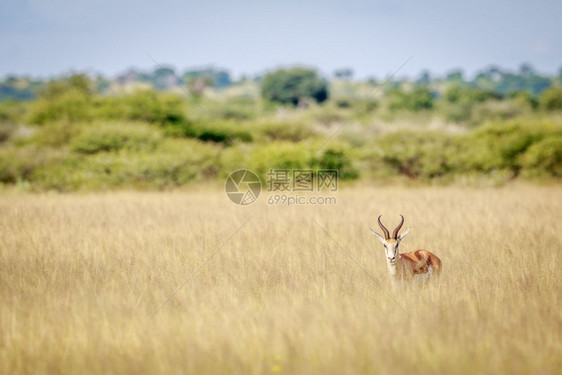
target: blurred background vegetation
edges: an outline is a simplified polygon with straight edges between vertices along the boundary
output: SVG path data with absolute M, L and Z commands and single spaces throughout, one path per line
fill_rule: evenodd
M 0 183 L 37 191 L 48 190 L 71 191 L 123 188 L 166 189 L 206 180 L 220 181 L 233 170 L 246 167 L 258 172 L 264 178 L 270 168 L 338 168 L 343 181 L 365 180 L 377 182 L 491 184 L 500 184 L 515 179 L 557 182 L 562 176 L 562 71 L 556 76 L 542 76 L 525 63 L 516 73 L 490 66 L 469 80 L 458 70 L 435 78 L 425 71 L 417 79 L 383 80 L 355 80 L 351 68 L 338 69 L 331 77 L 324 77 L 313 69 L 298 67 L 274 70 L 262 76 L 232 80 L 226 70 L 214 69 L 189 70 L 180 75 L 173 68 L 163 67 L 148 73 L 131 70 L 115 78 L 74 74 L 46 81 L 8 75 L 0 83 Z M 345 123 L 335 138 L 321 145 Z

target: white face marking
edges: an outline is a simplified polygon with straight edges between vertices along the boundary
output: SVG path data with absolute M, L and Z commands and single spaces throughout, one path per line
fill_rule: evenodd
M 388 262 L 392 264 L 393 263 L 395 263 L 398 259 L 399 251 L 398 249 L 400 241 L 396 241 L 390 242 L 385 240 L 383 243 L 386 257 Z
M 391 275 L 396 275 L 396 266 L 399 260 L 399 246 L 401 241 L 406 235 L 409 231 L 409 229 L 401 235 L 396 239 L 386 239 L 371 229 L 371 233 L 383 244 L 384 248 L 387 265 L 388 270 Z
M 399 258 L 399 246 L 401 241 L 406 235 L 409 232 L 407 231 L 396 239 L 386 239 L 371 229 L 372 234 L 383 244 L 387 261 L 387 262 L 391 263 L 395 263 Z

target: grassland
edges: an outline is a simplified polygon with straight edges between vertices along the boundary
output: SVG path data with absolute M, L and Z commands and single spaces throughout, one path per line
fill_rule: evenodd
M 218 189 L 161 193 L 122 192 L 81 194 L 32 194 L 4 192 L 0 197 L 0 373 L 174 373 L 249 374 L 456 373 L 556 374 L 562 367 L 562 262 L 561 255 L 562 187 L 555 186 L 508 185 L 497 189 L 356 187 L 340 190 L 336 206 L 294 207 L 268 206 L 263 200 L 245 208 L 232 205 Z M 390 227 L 402 212 L 412 230 L 402 245 L 403 249 L 429 248 L 442 258 L 444 269 L 440 283 L 428 285 L 410 284 L 393 289 L 387 277 L 382 250 L 368 230 L 380 212 Z M 150 320 L 151 316 L 219 247 L 216 255 Z M 312 219 L 325 229 L 376 281 L 371 279 Z M 242 229 L 227 241 L 249 219 Z

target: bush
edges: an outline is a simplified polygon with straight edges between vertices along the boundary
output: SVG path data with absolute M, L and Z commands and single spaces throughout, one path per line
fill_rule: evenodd
M 401 131 L 390 133 L 377 140 L 378 147 L 373 156 L 376 160 L 371 160 L 376 175 L 402 175 L 412 179 L 418 178 L 427 179 L 444 176 L 452 171 L 454 167 L 452 157 L 458 148 L 458 142 L 456 138 L 439 131 Z
M 254 124 L 251 129 L 259 136 L 261 135 L 267 141 L 288 141 L 297 142 L 316 136 L 316 134 L 308 124 L 299 122 L 277 121 L 273 121 Z
M 180 97 L 173 94 L 159 93 L 153 90 L 137 90 L 132 94 L 121 96 L 110 96 L 98 98 L 96 113 L 100 119 L 116 120 L 143 121 L 159 125 L 176 124 L 180 124 L 188 121 L 185 115 L 184 105 Z
M 92 98 L 82 92 L 75 89 L 69 89 L 69 90 L 48 99 L 43 98 L 36 101 L 31 104 L 30 111 L 27 119 L 28 123 L 40 125 L 51 122 L 66 122 L 70 123 L 75 122 L 90 121 L 94 116 L 93 105 Z
M 129 124 L 109 123 L 111 124 L 89 125 L 71 142 L 71 149 L 76 152 L 83 154 L 93 154 L 101 152 L 117 151 L 124 149 L 139 151 L 150 151 L 154 149 L 158 143 L 161 137 L 160 133 L 155 129 L 143 124 Z
M 502 97 L 502 96 L 491 91 L 456 85 L 454 85 L 447 88 L 444 93 L 443 98 L 444 100 L 439 104 L 442 108 L 445 119 L 456 122 L 464 122 L 469 121 L 473 124 L 477 122 L 481 119 L 473 120 L 474 108 L 481 103 L 485 106 L 477 111 L 480 111 L 479 115 L 487 110 L 484 102 L 491 100 L 499 101 Z
M 336 144 L 329 145 L 323 150 L 317 162 L 317 169 L 332 170 L 338 170 L 338 177 L 342 180 L 353 180 L 359 178 L 359 171 L 353 166 L 349 148 L 340 144 L 334 143 Z
M 0 183 L 16 183 L 22 181 L 33 181 L 33 175 L 36 171 L 44 169 L 47 165 L 60 163 L 66 156 L 65 152 L 60 150 L 49 150 L 38 148 L 34 146 L 29 146 L 25 147 L 6 147 L 0 148 Z
M 509 100 L 488 100 L 473 106 L 467 123 L 472 126 L 476 126 L 489 121 L 508 120 L 531 112 L 532 108 L 528 102 L 524 102 L 514 99 Z
M 78 124 L 58 121 L 48 123 L 38 128 L 36 128 L 32 136 L 21 143 L 30 143 L 40 147 L 58 148 L 65 147 L 71 140 L 75 136 L 80 133 L 81 127 L 84 124 Z
M 433 108 L 434 101 L 432 92 L 426 87 L 418 87 L 409 92 L 398 89 L 394 89 L 390 91 L 387 94 L 390 110 L 398 110 L 402 109 L 415 112 L 418 111 Z
M 314 162 L 314 150 L 309 144 L 303 143 L 277 142 L 273 142 L 268 144 L 257 147 L 253 150 L 249 164 L 249 168 L 260 175 L 261 179 L 265 179 L 270 169 L 308 169 L 313 168 Z
M 94 93 L 92 81 L 84 74 L 75 74 L 56 80 L 52 80 L 46 84 L 43 90 L 39 94 L 39 98 L 47 100 L 54 100 L 63 96 L 70 92 L 80 93 L 81 95 L 89 97 Z
M 326 81 L 319 76 L 315 70 L 297 67 L 289 69 L 280 69 L 273 72 L 269 73 L 263 78 L 261 86 L 261 92 L 264 99 L 283 104 L 288 104 L 297 105 L 303 98 L 314 98 L 319 104 L 328 98 L 328 86 Z
M 561 127 L 555 127 L 551 124 L 519 121 L 512 121 L 505 123 L 490 123 L 476 130 L 464 138 L 465 146 L 463 152 L 458 155 L 459 170 L 466 171 L 490 172 L 496 170 L 509 170 L 515 177 L 521 169 L 521 163 L 520 156 L 534 143 L 539 141 L 546 136 L 561 131 Z
M 63 191 L 86 190 L 102 190 L 114 188 L 153 188 L 162 189 L 180 186 L 202 178 L 215 176 L 218 172 L 216 167 L 218 155 L 218 150 L 212 147 L 193 140 L 169 140 L 162 142 L 156 149 L 149 153 L 144 152 L 140 153 L 123 149 L 118 152 L 71 156 L 57 163 L 51 163 L 33 172 L 30 179 L 35 188 L 44 189 L 53 189 Z
M 92 104 L 93 102 L 93 91 L 91 82 L 88 77 L 82 74 L 78 74 L 58 80 L 48 82 L 44 89 L 39 94 L 39 99 L 32 103 L 28 117 L 28 122 L 39 125 L 55 121 L 63 121 L 67 122 L 84 121 L 90 120 L 94 116 Z
M 5 101 L 0 101 L 0 124 L 8 124 L 10 125 L 22 123 L 24 118 L 26 106 L 24 103 L 11 100 Z
M 349 180 L 359 178 L 359 171 L 352 165 L 349 148 L 344 145 L 337 143 L 325 146 L 325 148 L 318 152 L 321 143 L 306 143 L 272 142 L 270 144 L 256 148 L 253 152 L 248 167 L 255 172 L 259 174 L 263 181 L 267 180 L 267 173 L 272 169 L 287 170 L 310 169 L 314 170 L 323 169 L 337 169 L 339 175 L 342 180 Z
M 357 116 L 366 115 L 370 115 L 377 110 L 379 106 L 379 101 L 372 99 L 366 99 L 368 100 L 357 98 L 341 97 L 335 99 L 331 101 L 336 108 L 341 109 L 353 109 L 353 111 L 357 111 Z
M 535 143 L 528 148 L 526 152 L 522 155 L 521 162 L 525 176 L 541 176 L 554 177 L 558 178 L 562 177 L 562 135 L 552 135 L 554 136 L 549 136 Z
M 215 103 L 206 105 L 212 117 L 218 119 L 242 121 L 251 119 L 256 117 L 256 103 L 255 99 L 246 97 L 237 97 Z
M 0 123 L 0 144 L 7 142 L 8 142 L 15 130 L 16 126 L 12 125 L 9 125 Z
M 447 88 L 443 96 L 446 101 L 450 103 L 455 103 L 466 102 L 470 104 L 479 103 L 483 102 L 490 99 L 495 99 L 499 100 L 502 99 L 502 95 L 489 90 L 486 90 L 458 85 L 454 85 Z
M 511 121 L 506 123 L 498 122 L 488 124 L 470 133 L 457 135 L 436 131 L 401 131 L 387 134 L 377 140 L 371 151 L 363 157 L 370 165 L 376 176 L 402 175 L 412 179 L 420 179 L 424 180 L 459 175 L 488 175 L 492 173 L 509 178 L 516 177 L 522 170 L 527 176 L 538 175 L 558 177 L 561 170 L 561 153 L 562 125 L 546 122 Z
M 179 96 L 171 94 L 158 93 L 152 90 L 138 90 L 132 94 L 121 96 L 94 96 L 72 87 L 61 91 L 56 90 L 52 93 L 32 103 L 28 117 L 28 122 L 35 124 L 43 124 L 53 122 L 86 122 L 94 119 L 109 120 L 143 121 L 159 125 L 175 124 L 187 121 L 184 111 L 184 105 Z
M 337 98 L 333 100 L 334 103 L 337 108 L 350 108 L 354 106 L 355 102 L 356 101 L 350 98 L 343 97 L 341 98 Z
M 562 110 L 562 87 L 552 87 L 547 89 L 540 95 L 539 100 L 539 104 L 541 108 L 551 111 L 556 110 Z
M 514 91 L 509 94 L 508 97 L 511 101 L 516 103 L 521 106 L 530 108 L 535 109 L 538 107 L 538 99 L 532 95 L 532 94 L 527 91 Z
M 313 108 L 308 110 L 303 118 L 308 118 L 310 122 L 317 123 L 324 125 L 330 125 L 334 123 L 342 123 L 350 117 L 349 111 L 343 111 L 333 107 L 333 106 L 324 105 L 321 107 Z
M 173 124 L 168 125 L 165 129 L 166 134 L 170 136 L 196 138 L 203 141 L 208 141 L 218 143 L 222 143 L 226 145 L 230 145 L 237 140 L 244 142 L 251 142 L 253 138 L 250 132 L 228 123 L 221 123 L 215 122 L 209 123 L 200 119 L 199 121 L 191 121 L 183 123 Z

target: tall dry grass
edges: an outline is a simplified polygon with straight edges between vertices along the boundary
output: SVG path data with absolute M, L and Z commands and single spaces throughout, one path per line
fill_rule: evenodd
M 511 186 L 495 189 L 427 188 L 410 189 L 358 188 L 340 191 L 337 205 L 329 207 L 270 207 L 262 202 L 243 209 L 228 202 L 221 192 L 123 193 L 80 195 L 49 195 L 3 194 L 0 199 L 0 373 L 239 373 L 250 374 L 277 373 L 295 374 L 408 373 L 559 373 L 562 367 L 561 249 L 562 189 L 558 187 Z M 412 229 L 401 249 L 429 248 L 442 259 L 444 268 L 440 284 L 406 284 L 393 289 L 387 278 L 382 247 L 368 232 L 380 212 L 390 227 L 402 212 Z M 250 216 L 250 220 L 152 320 L 149 316 Z M 410 316 L 401 310 L 312 220 L 311 216 L 375 279 Z

